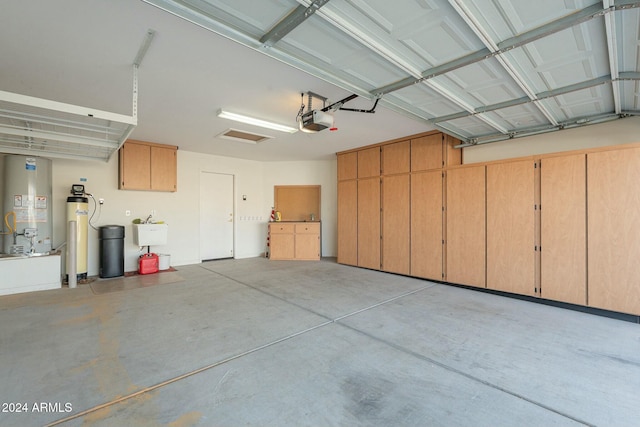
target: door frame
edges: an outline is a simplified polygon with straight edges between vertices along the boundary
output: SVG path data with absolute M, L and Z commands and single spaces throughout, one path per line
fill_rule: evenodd
M 210 174 L 231 176 L 232 180 L 232 203 L 231 205 L 233 217 L 232 238 L 232 244 L 233 256 L 228 258 L 219 258 L 219 259 L 236 259 L 236 235 L 237 231 L 236 216 L 237 209 L 236 202 L 236 178 L 235 174 L 205 170 L 200 170 L 199 179 L 199 196 L 202 189 L 202 180 L 203 174 Z M 207 261 L 217 260 L 218 258 L 210 259 L 203 259 L 201 242 L 202 234 L 200 233 L 200 238 L 198 241 L 198 250 L 200 262 Z M 202 230 L 203 217 L 202 216 L 202 207 L 200 202 L 199 205 L 199 221 L 198 228 L 200 232 Z

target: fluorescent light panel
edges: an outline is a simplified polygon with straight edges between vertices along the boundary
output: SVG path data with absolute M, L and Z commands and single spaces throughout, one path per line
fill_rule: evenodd
M 217 116 L 221 118 L 228 119 L 248 124 L 266 128 L 283 132 L 294 133 L 299 129 L 291 127 L 267 121 L 251 117 L 229 112 L 221 109 L 218 112 Z

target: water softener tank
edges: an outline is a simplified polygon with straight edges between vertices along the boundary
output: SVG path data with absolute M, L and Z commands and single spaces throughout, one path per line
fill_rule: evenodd
M 4 236 L 3 252 L 16 255 L 47 255 L 52 249 L 52 173 L 51 160 L 35 156 L 7 155 L 4 158 L 4 188 L 2 222 L 3 233 L 9 233 Z M 14 217 L 16 227 L 13 231 Z M 11 230 L 7 229 L 7 222 Z
M 69 221 L 76 221 L 76 272 L 78 280 L 86 279 L 88 270 L 87 263 L 88 241 L 88 198 L 74 195 L 67 198 L 67 226 L 69 226 Z M 67 278 L 73 273 L 69 271 L 69 252 L 67 248 L 66 264 Z

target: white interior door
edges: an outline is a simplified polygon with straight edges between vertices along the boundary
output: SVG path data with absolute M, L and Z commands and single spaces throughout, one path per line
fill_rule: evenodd
M 200 255 L 201 260 L 229 258 L 233 257 L 234 235 L 234 179 L 233 175 L 206 172 L 201 172 L 200 189 L 200 229 L 201 233 L 200 244 Z

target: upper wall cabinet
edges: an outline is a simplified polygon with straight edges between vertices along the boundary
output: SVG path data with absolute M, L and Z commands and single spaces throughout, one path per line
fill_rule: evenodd
M 121 148 L 119 152 L 119 189 L 130 190 L 144 190 L 173 192 L 177 191 L 177 146 L 164 145 L 140 141 L 128 140 Z
M 411 171 L 420 171 L 434 169 L 440 169 L 444 166 L 443 157 L 443 135 L 439 133 L 414 139 L 411 140 Z
M 357 168 L 358 172 L 357 177 L 360 178 L 376 177 L 380 175 L 380 147 L 377 146 L 372 148 L 367 149 L 357 152 Z
M 453 147 L 460 142 L 452 137 L 439 133 L 438 133 L 411 139 L 411 171 L 419 171 L 436 169 L 440 169 L 446 166 L 460 165 L 462 158 L 461 150 Z
M 358 174 L 357 163 L 358 155 L 357 151 L 348 153 L 341 154 L 337 156 L 337 163 L 338 181 L 356 179 Z
M 410 141 L 404 141 L 402 142 L 394 143 L 382 146 L 382 175 L 389 175 L 403 173 L 408 173 L 410 170 Z

